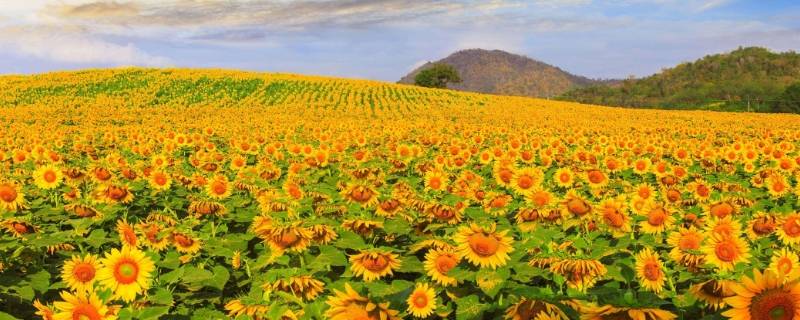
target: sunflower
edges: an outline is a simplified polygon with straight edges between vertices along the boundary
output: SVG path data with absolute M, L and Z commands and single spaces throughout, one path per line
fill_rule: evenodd
M 729 237 L 725 237 L 718 235 L 711 235 L 706 244 L 701 249 L 705 255 L 705 261 L 722 271 L 730 271 L 738 263 L 747 261 L 750 257 L 749 250 L 749 246 L 739 236 Z
M 557 306 L 547 302 L 539 300 L 534 300 L 526 298 L 522 298 L 516 303 L 507 308 L 504 317 L 507 320 L 568 320 L 568 318 L 564 312 Z
M 54 306 L 59 312 L 53 315 L 53 320 L 72 320 L 77 319 L 100 320 L 113 320 L 117 318 L 99 297 L 93 292 L 86 292 L 73 294 L 62 290 L 60 294 L 63 301 L 54 302 Z
M 369 208 L 374 206 L 378 203 L 378 199 L 379 193 L 373 187 L 368 184 L 364 183 L 347 183 L 345 187 L 341 192 L 342 196 L 346 199 L 348 203 L 359 203 L 362 207 Z
M 769 268 L 774 274 L 778 275 L 780 279 L 785 282 L 788 281 L 793 281 L 800 278 L 800 259 L 797 254 L 784 247 L 783 249 L 774 252 L 770 262 Z
M 608 305 L 596 307 L 590 306 L 581 308 L 581 320 L 610 320 L 614 319 L 641 320 L 672 320 L 677 318 L 677 316 L 669 311 L 657 309 L 658 308 L 639 308 L 619 307 Z
M 642 232 L 648 234 L 656 234 L 664 232 L 674 224 L 676 220 L 670 211 L 668 211 L 666 207 L 661 204 L 654 203 L 650 203 L 647 207 L 646 211 L 647 219 L 639 223 Z
M 723 218 L 714 218 L 710 219 L 708 223 L 704 227 L 705 232 L 711 235 L 717 235 L 723 237 L 737 237 L 741 235 L 742 231 L 741 223 L 733 218 L 732 216 L 727 216 Z
M 483 207 L 486 213 L 490 214 L 497 217 L 507 214 L 508 206 L 514 198 L 511 195 L 500 192 L 488 192 L 485 196 L 483 203 Z
M 53 320 L 54 318 L 54 312 L 52 308 L 43 304 L 37 299 L 33 301 L 33 306 L 37 311 L 34 313 L 39 316 L 44 320 Z
M 603 187 L 607 185 L 609 181 L 608 176 L 602 171 L 598 169 L 590 169 L 585 172 L 585 179 L 589 185 L 593 189 L 598 189 Z
M 663 290 L 665 279 L 665 274 L 663 270 L 663 265 L 657 253 L 650 248 L 646 248 L 636 254 L 636 273 L 641 286 L 653 292 L 658 293 Z
M 147 247 L 153 250 L 158 252 L 163 250 L 168 246 L 169 242 L 168 237 L 162 235 L 162 231 L 163 227 L 157 223 L 153 222 L 149 222 L 145 223 L 137 223 L 136 228 L 143 236 L 143 244 Z
M 459 264 L 460 260 L 453 249 L 432 249 L 426 253 L 425 257 L 424 268 L 426 272 L 434 281 L 443 286 L 453 286 L 457 284 L 457 280 L 447 274 L 451 270 Z
M 765 180 L 765 185 L 769 194 L 774 198 L 779 198 L 789 193 L 791 186 L 783 175 L 778 174 L 774 174 L 769 177 Z
M 437 305 L 436 298 L 436 294 L 433 288 L 429 287 L 427 283 L 417 283 L 415 288 L 406 300 L 408 307 L 407 311 L 416 318 L 425 318 L 432 314 Z
M 0 222 L 0 227 L 4 228 L 7 232 L 16 237 L 22 237 L 28 234 L 38 232 L 39 228 L 25 221 L 11 218 Z
M 116 226 L 117 231 L 121 242 L 124 245 L 135 247 L 138 247 L 140 244 L 134 229 L 132 225 L 127 222 L 123 220 L 118 220 Z
M 780 226 L 777 231 L 778 237 L 783 244 L 791 246 L 800 243 L 800 213 L 793 213 L 783 217 L 781 225 Z
M 551 193 L 545 189 L 534 187 L 533 189 L 529 190 L 526 196 L 526 201 L 532 205 L 537 208 L 542 208 L 550 206 L 553 203 L 557 201 Z
M 510 258 L 509 253 L 513 251 L 512 242 L 512 238 L 507 236 L 508 230 L 496 232 L 496 225 L 492 224 L 490 228 L 484 228 L 473 223 L 469 227 L 463 226 L 459 228 L 458 232 L 454 235 L 453 240 L 457 243 L 457 247 L 456 251 L 461 259 L 465 259 L 474 265 L 482 268 L 487 267 L 494 269 L 505 265 Z
M 709 215 L 716 218 L 724 218 L 732 215 L 736 215 L 740 208 L 733 201 L 729 200 L 724 200 L 716 202 L 704 206 L 704 211 Z
M 597 206 L 596 210 L 601 216 L 605 227 L 612 235 L 614 237 L 618 238 L 624 236 L 632 231 L 631 223 L 631 219 L 625 211 L 624 201 L 619 198 L 617 199 L 605 199 Z
M 344 291 L 334 290 L 334 295 L 329 296 L 326 303 L 330 306 L 324 315 L 327 319 L 334 320 L 359 320 L 363 319 L 398 320 L 401 318 L 396 315 L 400 312 L 389 308 L 389 303 L 377 303 L 373 302 L 368 298 L 362 296 L 357 292 L 346 282 Z
M 338 234 L 336 232 L 331 226 L 324 224 L 315 225 L 308 227 L 312 234 L 312 241 L 321 244 L 325 244 L 329 243 L 338 238 Z
M 309 245 L 313 236 L 313 234 L 306 228 L 302 226 L 302 220 L 288 225 L 280 226 L 273 225 L 269 226 L 267 231 L 262 239 L 266 241 L 274 255 L 282 255 L 285 251 L 294 252 L 303 252 Z
M 220 200 L 224 199 L 230 196 L 233 188 L 228 180 L 225 176 L 218 175 L 209 181 L 205 186 L 205 193 L 213 199 Z
M 161 191 L 168 190 L 171 186 L 172 182 L 172 178 L 164 171 L 158 170 L 151 173 L 148 179 L 149 184 L 151 188 L 157 191 Z
M 737 295 L 723 299 L 731 308 L 721 314 L 733 320 L 768 319 L 796 319 L 800 314 L 800 284 L 793 282 L 784 283 L 778 279 L 778 275 L 767 269 L 763 274 L 758 270 L 754 270 L 753 278 L 743 277 L 741 284 L 733 284 L 732 289 Z
M 155 270 L 155 266 L 152 260 L 141 251 L 135 248 L 128 246 L 123 246 L 122 250 L 112 249 L 110 253 L 106 253 L 104 258 L 100 260 L 102 266 L 97 275 L 97 279 L 101 285 L 113 291 L 115 296 L 120 298 L 127 302 L 131 302 L 135 299 L 137 294 L 146 292 L 150 285 L 151 277 L 151 273 Z
M 24 202 L 25 204 L 24 196 L 26 196 L 22 192 L 21 186 L 15 183 L 11 182 L 0 182 L 0 208 L 4 209 L 8 211 L 15 211 L 21 208 L 24 208 Z
M 125 204 L 129 203 L 134 199 L 134 195 L 127 186 L 123 185 L 115 185 L 110 183 L 108 184 L 102 184 L 97 187 L 92 194 L 95 201 L 101 203 L 114 204 L 121 203 Z
M 595 285 L 597 281 L 607 273 L 607 268 L 600 261 L 593 259 L 577 259 L 571 258 L 569 259 L 560 259 L 552 262 L 549 270 L 565 277 L 567 281 L 568 287 L 584 292 Z
M 590 202 L 580 195 L 579 195 L 577 191 L 571 188 L 567 193 L 563 201 L 562 200 L 563 207 L 563 211 L 570 216 L 581 218 L 587 218 L 591 217 L 591 213 L 594 206 Z
M 677 263 L 691 269 L 701 266 L 704 262 L 704 256 L 694 252 L 700 250 L 705 237 L 703 233 L 693 227 L 683 228 L 671 233 L 666 241 L 672 248 L 669 253 L 670 258 Z
M 386 199 L 388 200 L 381 201 L 378 205 L 376 209 L 376 215 L 383 217 L 392 218 L 402 209 L 402 204 L 400 200 L 396 199 Z
M 179 253 L 188 254 L 194 254 L 200 251 L 201 247 L 201 242 L 200 240 L 183 233 L 177 232 L 173 232 L 170 238 L 172 243 L 175 247 Z
M 554 173 L 553 178 L 556 185 L 563 188 L 571 188 L 573 185 L 575 180 L 575 176 L 573 172 L 570 168 L 564 167 L 560 168 Z
M 398 255 L 390 252 L 376 249 L 370 250 L 363 250 L 359 253 L 350 257 L 351 270 L 355 276 L 363 277 L 365 282 L 369 282 L 388 275 L 393 275 L 393 271 L 397 269 L 401 266 L 402 262 L 398 259 Z
M 199 200 L 195 200 L 190 202 L 188 209 L 188 212 L 196 217 L 208 216 L 209 215 L 222 216 L 226 214 L 227 210 L 224 204 L 218 202 L 212 201 Z
M 715 311 L 725 307 L 727 305 L 724 300 L 724 299 L 735 295 L 731 288 L 735 282 L 728 280 L 712 280 L 714 279 L 692 285 L 689 290 L 698 300 Z
M 360 235 L 367 236 L 371 234 L 376 230 L 379 230 L 383 228 L 384 224 L 382 221 L 376 221 L 361 219 L 347 219 L 342 222 L 342 228 L 352 231 Z
M 255 319 L 261 319 L 270 309 L 270 305 L 265 304 L 253 303 L 247 303 L 239 299 L 233 299 L 227 303 L 224 307 L 225 310 L 228 311 L 228 316 L 232 318 L 237 318 L 244 315 L 252 317 L 255 317 Z
M 637 160 L 633 162 L 632 168 L 634 173 L 641 175 L 648 173 L 650 169 L 652 164 L 651 160 L 646 158 L 641 158 L 643 159 L 637 159 Z
M 33 173 L 34 183 L 38 188 L 47 190 L 56 188 L 62 183 L 64 176 L 60 169 L 53 165 L 47 165 L 37 168 Z
M 324 289 L 325 283 L 305 274 L 300 276 L 291 276 L 275 280 L 264 284 L 263 289 L 268 292 L 275 291 L 281 291 L 309 301 L 314 301 Z
M 100 269 L 100 265 L 95 255 L 89 254 L 83 257 L 73 256 L 70 260 L 65 262 L 62 271 L 62 279 L 68 286 L 71 290 L 79 292 L 92 291 L 94 283 L 96 279 L 96 272 Z
M 511 181 L 514 175 L 513 169 L 509 166 L 498 161 L 493 168 L 493 175 L 498 185 L 505 187 L 511 187 Z
M 746 230 L 747 237 L 751 240 L 754 241 L 762 237 L 768 236 L 774 233 L 778 228 L 778 219 L 773 215 L 759 212 L 761 213 L 756 213 L 753 217 L 748 220 L 748 226 Z
M 424 180 L 424 190 L 428 192 L 435 191 L 446 191 L 449 183 L 449 179 L 445 173 L 440 170 L 430 170 L 426 172 L 423 178 Z
M 541 184 L 544 176 L 543 172 L 539 169 L 535 167 L 528 167 L 514 170 L 510 184 L 512 188 L 517 194 L 524 195 L 529 195 L 537 187 Z

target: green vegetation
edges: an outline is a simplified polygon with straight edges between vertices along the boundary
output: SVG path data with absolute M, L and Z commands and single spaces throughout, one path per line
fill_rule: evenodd
M 415 84 L 419 86 L 435 88 L 446 88 L 448 83 L 458 83 L 462 81 L 458 73 L 453 66 L 442 63 L 438 63 L 418 73 L 415 78 Z
M 798 93 L 784 92 L 788 86 L 800 80 L 800 55 L 794 52 L 774 53 L 762 47 L 740 48 L 730 53 L 707 56 L 697 61 L 681 64 L 673 68 L 664 70 L 660 73 L 641 79 L 629 79 L 613 85 L 597 85 L 571 90 L 558 98 L 564 100 L 603 105 L 634 107 L 676 109 L 698 109 L 728 111 L 764 111 L 781 110 L 781 112 L 797 112 Z
M 779 98 L 773 105 L 772 112 L 791 113 L 800 113 L 800 82 L 794 84 L 787 87 L 785 91 L 781 94 Z

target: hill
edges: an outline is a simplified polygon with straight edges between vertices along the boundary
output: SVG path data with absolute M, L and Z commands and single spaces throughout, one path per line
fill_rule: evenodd
M 561 94 L 570 89 L 595 83 L 593 80 L 571 74 L 556 67 L 527 57 L 498 50 L 469 49 L 456 52 L 445 58 L 434 62 L 429 62 L 414 70 L 399 81 L 400 83 L 413 84 L 416 75 L 436 63 L 445 63 L 453 66 L 458 72 L 462 79 L 462 83 L 452 84 L 447 87 L 456 90 L 506 95 L 537 97 L 550 97 Z
M 765 48 L 749 47 L 738 49 L 728 53 L 709 55 L 696 61 L 684 63 L 642 79 L 630 79 L 615 85 L 595 85 L 574 89 L 562 95 L 559 99 L 595 104 L 634 107 L 647 107 L 673 109 L 701 109 L 725 111 L 766 111 L 779 99 L 781 94 L 788 85 L 800 81 L 800 55 L 794 52 L 774 53 Z

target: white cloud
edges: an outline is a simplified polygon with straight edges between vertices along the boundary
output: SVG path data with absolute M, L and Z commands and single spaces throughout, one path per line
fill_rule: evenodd
M 85 64 L 156 66 L 165 66 L 170 64 L 169 59 L 149 54 L 130 43 L 124 44 L 113 43 L 90 35 L 73 28 L 37 27 L 21 27 L 7 28 L 0 30 L 0 43 L 18 54 L 59 62 Z

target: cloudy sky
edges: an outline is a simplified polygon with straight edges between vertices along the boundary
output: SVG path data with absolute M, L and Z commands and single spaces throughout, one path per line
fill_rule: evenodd
M 313 74 L 395 81 L 420 63 L 441 58 L 459 49 L 472 48 L 501 49 L 538 59 L 574 73 L 594 78 L 613 78 L 648 75 L 680 62 L 694 60 L 706 54 L 729 51 L 739 46 L 764 46 L 777 51 L 800 50 L 800 0 L 489 0 L 485 1 L 453 0 L 269 0 L 143 0 L 139 1 L 55 0 L 8 0 L 0 4 L 0 73 L 30 73 L 55 70 L 134 65 L 166 67 L 210 67 Z

